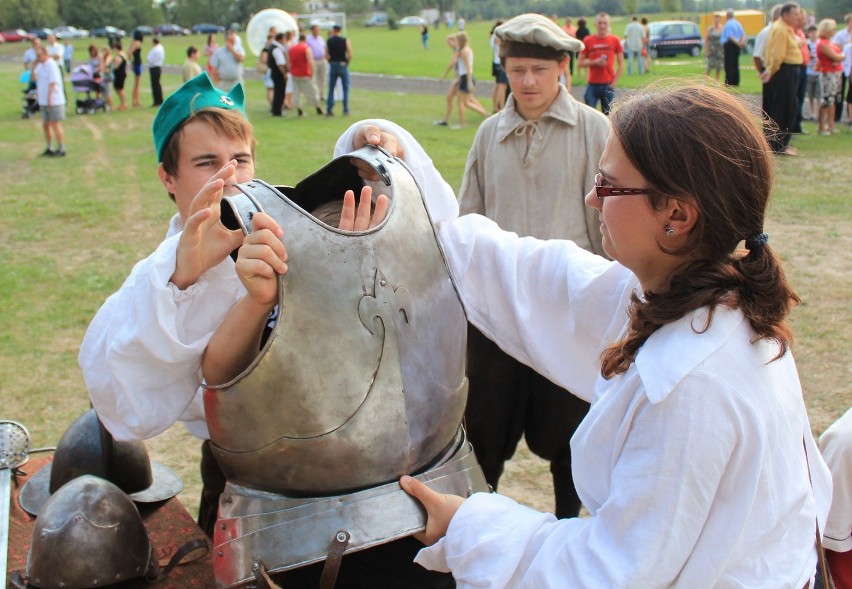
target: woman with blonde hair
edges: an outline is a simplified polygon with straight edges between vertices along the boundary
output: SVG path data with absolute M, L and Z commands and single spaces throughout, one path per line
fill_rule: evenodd
M 845 56 L 840 47 L 831 40 L 838 29 L 835 19 L 823 19 L 819 24 L 817 30 L 819 39 L 817 43 L 817 58 L 822 96 L 822 101 L 819 111 L 819 134 L 825 136 L 839 132 L 835 126 L 835 109 L 842 108 L 842 104 L 836 104 L 837 98 L 840 94 L 842 70 L 842 66 Z
M 459 121 L 461 129 L 465 126 L 465 108 L 469 108 L 485 117 L 489 115 L 482 105 L 473 95 L 475 80 L 473 74 L 473 66 L 474 56 L 472 48 L 469 45 L 469 38 L 466 32 L 463 31 L 456 34 L 458 45 L 458 72 L 459 76 L 458 95 Z

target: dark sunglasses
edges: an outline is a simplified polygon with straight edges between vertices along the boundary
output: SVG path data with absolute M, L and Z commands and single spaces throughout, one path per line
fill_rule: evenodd
M 605 186 L 602 174 L 597 173 L 595 177 L 595 186 L 596 196 L 600 199 L 611 196 L 630 195 L 645 195 L 649 194 L 649 189 L 643 189 L 625 188 L 610 186 Z

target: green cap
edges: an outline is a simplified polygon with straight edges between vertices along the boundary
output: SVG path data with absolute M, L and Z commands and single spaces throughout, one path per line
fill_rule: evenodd
M 218 108 L 228 110 L 237 110 L 245 116 L 244 102 L 245 98 L 242 83 L 237 84 L 228 93 L 213 86 L 208 74 L 204 72 L 183 84 L 180 88 L 170 95 L 160 107 L 152 126 L 154 143 L 158 158 L 158 163 L 162 161 L 163 151 L 169 139 L 182 123 L 194 113 L 205 108 Z

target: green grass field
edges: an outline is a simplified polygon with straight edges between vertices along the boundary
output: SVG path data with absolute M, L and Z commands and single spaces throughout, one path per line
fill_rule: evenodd
M 65 126 L 68 156 L 60 160 L 37 157 L 44 148 L 39 119 L 21 120 L 20 64 L 0 60 L 0 183 L 0 369 L 1 417 L 20 420 L 32 430 L 34 447 L 56 443 L 71 421 L 89 406 L 75 358 L 87 324 L 107 296 L 116 290 L 135 262 L 150 253 L 162 238 L 174 209 L 157 179 L 149 129 L 156 110 L 144 108 L 88 116 L 69 113 Z M 797 357 L 814 430 L 821 431 L 852 404 L 849 384 L 852 374 L 847 356 L 852 328 L 848 302 L 852 297 L 852 216 L 849 204 L 852 131 L 827 138 L 816 136 L 813 123 L 806 125 L 811 134 L 794 139 L 803 156 L 779 161 L 775 200 L 767 223 L 772 243 L 786 259 L 788 273 L 805 301 L 793 314 Z M 461 131 L 435 127 L 431 122 L 443 112 L 443 97 L 354 91 L 351 117 L 270 118 L 260 82 L 248 83 L 248 112 L 259 138 L 257 176 L 273 183 L 293 184 L 328 161 L 336 137 L 358 117 L 385 117 L 402 124 L 419 139 L 452 186 L 459 187 L 466 156 L 480 119 L 472 114 L 473 125 Z M 438 47 L 424 52 L 413 30 L 379 31 L 351 29 L 358 65 L 380 67 L 382 60 L 368 51 L 371 39 L 386 49 L 409 42 L 422 58 L 401 60 L 439 74 L 450 52 Z M 198 488 L 197 445 L 175 428 L 149 444 L 154 456 L 176 469 L 189 485 L 187 504 L 193 507 Z M 166 94 L 178 87 L 178 76 L 164 75 Z M 520 473 L 534 489 L 543 484 L 531 474 Z M 150 104 L 147 77 L 143 79 L 143 104 Z M 0 55 L 17 54 L 20 48 L 7 46 L 0 48 Z M 174 56 L 178 48 L 168 40 L 167 50 Z M 516 497 L 524 502 L 526 493 L 518 490 Z M 512 494 L 511 482 L 500 489 Z

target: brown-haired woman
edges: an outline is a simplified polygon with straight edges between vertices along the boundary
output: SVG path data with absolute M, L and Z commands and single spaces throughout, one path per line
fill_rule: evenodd
M 452 190 L 433 181 L 427 195 L 438 224 L 438 233 L 470 321 L 503 349 L 593 405 L 571 441 L 575 484 L 590 517 L 558 520 L 495 494 L 475 494 L 467 499 L 437 493 L 408 476 L 400 484 L 425 504 L 429 517 L 424 540 L 433 546 L 421 552 L 417 561 L 428 568 L 452 571 L 459 587 L 803 587 L 815 572 L 817 519 L 824 524 L 830 500 L 830 478 L 811 434 L 794 361 L 787 315 L 798 300 L 763 229 L 773 181 L 773 155 L 762 134 L 759 118 L 724 89 L 698 86 L 642 92 L 629 97 L 611 113 L 612 133 L 600 161 L 600 171 L 585 201 L 599 212 L 604 249 L 614 261 L 609 262 L 565 241 L 519 238 L 477 214 L 454 218 Z M 406 159 L 416 158 L 419 150 L 402 138 Z

